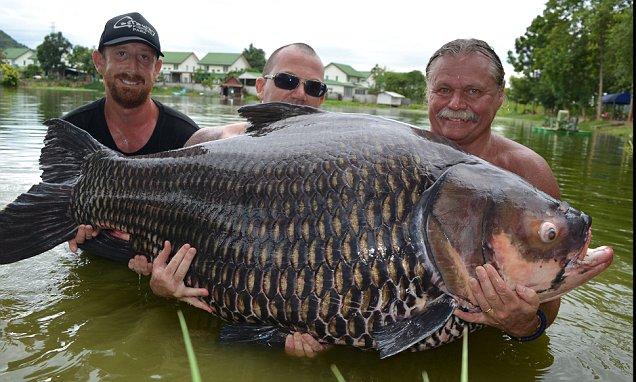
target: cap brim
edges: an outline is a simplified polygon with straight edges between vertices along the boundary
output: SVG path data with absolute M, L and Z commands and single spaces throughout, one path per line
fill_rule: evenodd
M 105 42 L 101 45 L 105 46 L 109 46 L 120 45 L 127 42 L 134 41 L 138 41 L 144 43 L 149 46 L 153 48 L 158 54 L 159 55 L 163 57 L 164 56 L 162 52 L 154 45 L 145 39 L 135 36 L 125 36 L 127 37 L 122 37 Z

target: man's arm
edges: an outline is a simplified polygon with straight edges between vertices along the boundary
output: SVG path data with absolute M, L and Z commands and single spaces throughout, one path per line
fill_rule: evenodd
M 247 123 L 245 122 L 238 123 L 222 126 L 208 127 L 200 129 L 193 134 L 183 147 L 186 147 L 210 141 L 227 138 L 239 135 L 244 133 L 247 127 Z

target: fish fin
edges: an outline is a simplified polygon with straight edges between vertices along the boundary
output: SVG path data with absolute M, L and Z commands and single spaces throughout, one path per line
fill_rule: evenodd
M 0 264 L 11 263 L 37 255 L 50 249 L 63 242 L 73 238 L 78 225 L 72 217 L 69 210 L 73 186 L 80 172 L 85 156 L 104 147 L 98 143 L 89 134 L 68 122 L 58 119 L 52 119 L 44 123 L 49 126 L 40 158 L 40 166 L 42 170 L 42 182 L 31 187 L 29 191 L 21 195 L 13 202 L 0 211 Z
M 130 241 L 120 239 L 111 235 L 107 231 L 103 231 L 94 238 L 86 241 L 78 247 L 84 251 L 87 251 L 94 255 L 113 261 L 123 263 L 127 263 L 136 254 L 132 249 Z
M 297 116 L 320 113 L 325 112 L 309 106 L 291 104 L 280 102 L 272 102 L 270 103 L 263 103 L 245 106 L 238 109 L 238 113 L 243 117 L 247 119 L 250 124 L 247 129 L 246 133 L 254 132 L 258 131 L 274 122 Z
M 220 335 L 220 343 L 240 343 L 263 344 L 270 345 L 275 344 L 280 345 L 284 345 L 286 336 L 290 333 L 285 333 L 280 327 L 272 326 L 263 326 L 247 324 L 226 324 L 221 328 Z
M 68 213 L 73 186 L 67 185 L 43 183 L 32 186 L 30 190 L 18 196 L 16 200 L 0 211 L 0 264 L 8 264 L 40 254 L 75 236 L 77 225 Z
M 403 350 L 428 337 L 445 324 L 447 320 L 451 317 L 456 305 L 454 300 L 449 294 L 443 294 L 426 305 L 423 311 L 407 319 L 396 322 L 381 328 L 374 332 L 374 337 L 377 342 L 377 346 L 380 352 L 380 358 L 385 358 L 398 353 Z
M 89 133 L 62 119 L 50 119 L 44 122 L 48 129 L 39 161 L 42 172 L 42 178 L 43 182 L 54 183 L 61 183 L 74 182 L 80 173 L 82 164 L 85 160 L 85 157 L 94 152 L 107 148 L 91 137 Z

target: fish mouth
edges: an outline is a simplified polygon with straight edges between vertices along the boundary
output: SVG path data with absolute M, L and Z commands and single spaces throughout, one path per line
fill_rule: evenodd
M 579 274 L 590 273 L 590 278 L 601 272 L 610 265 L 613 259 L 613 249 L 608 246 L 603 246 L 590 249 L 589 247 L 591 240 L 591 227 L 588 231 L 586 241 L 580 252 L 575 256 L 565 265 L 563 278 L 574 273 Z
M 586 236 L 585 243 L 579 252 L 573 257 L 569 260 L 564 269 L 565 273 L 568 273 L 568 271 L 579 266 L 585 258 L 587 254 L 591 240 L 592 234 L 591 227 L 587 230 Z

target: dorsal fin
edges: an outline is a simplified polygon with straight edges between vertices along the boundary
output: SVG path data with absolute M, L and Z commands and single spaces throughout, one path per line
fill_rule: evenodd
M 318 113 L 322 113 L 323 111 L 309 106 L 297 105 L 280 102 L 273 102 L 271 103 L 266 103 L 244 106 L 238 109 L 238 113 L 249 121 L 250 125 L 246 131 L 248 133 L 260 130 L 262 128 L 274 122 L 292 117 Z

